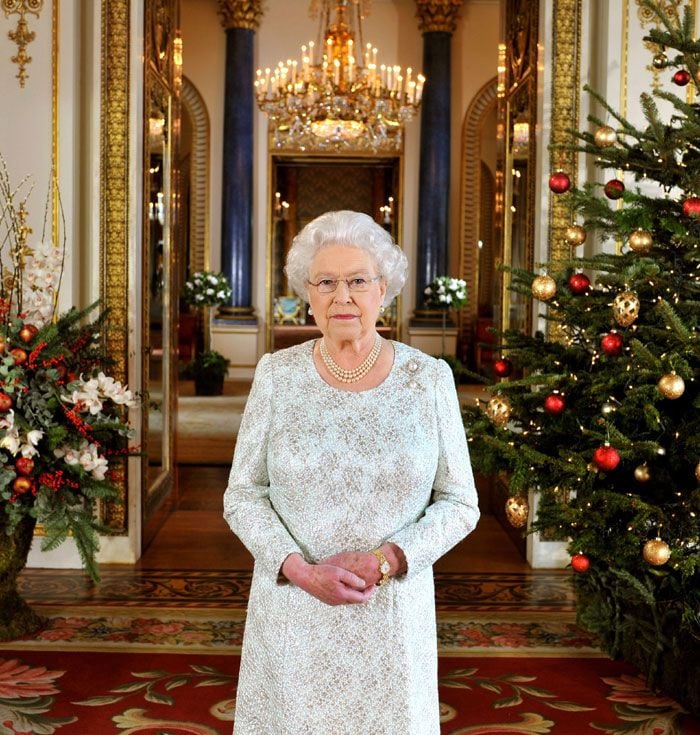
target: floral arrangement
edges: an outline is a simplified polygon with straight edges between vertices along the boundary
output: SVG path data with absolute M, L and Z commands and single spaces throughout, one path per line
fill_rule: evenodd
M 222 272 L 198 271 L 193 274 L 190 280 L 186 281 L 184 288 L 184 296 L 186 303 L 195 307 L 217 306 L 230 298 L 232 291 L 226 276 Z
M 98 304 L 79 310 L 74 308 L 59 316 L 56 312 L 65 248 L 41 244 L 33 250 L 26 245 L 30 229 L 25 224 L 25 201 L 15 208 L 15 192 L 9 187 L 6 170 L 0 158 L 0 229 L 6 230 L 2 242 L 10 245 L 0 263 L 0 532 L 10 536 L 26 521 L 43 524 L 43 550 L 53 549 L 72 534 L 88 574 L 95 580 L 99 578 L 95 557 L 98 547 L 98 531 L 104 531 L 96 516 L 98 503 L 118 498 L 119 463 L 136 451 L 128 445 L 132 432 L 127 421 L 127 408 L 136 404 L 133 394 L 109 375 L 102 337 L 108 322 L 104 311 L 93 317 Z
M 425 299 L 425 303 L 428 308 L 435 308 L 443 310 L 451 310 L 460 308 L 467 302 L 467 287 L 466 282 L 462 279 L 458 279 L 447 276 L 438 276 L 424 289 Z

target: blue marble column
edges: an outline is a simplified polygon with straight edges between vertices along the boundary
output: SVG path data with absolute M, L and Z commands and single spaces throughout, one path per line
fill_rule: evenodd
M 253 198 L 253 125 L 254 103 L 254 36 L 262 14 L 261 3 L 248 0 L 219 0 L 219 13 L 227 35 L 224 104 L 222 205 L 221 254 L 222 270 L 231 283 L 232 295 L 229 304 L 220 306 L 217 316 L 226 320 L 250 324 L 257 321 L 252 304 Z
M 416 272 L 416 298 L 414 322 L 434 321 L 437 315 L 424 309 L 424 289 L 436 276 L 448 275 L 448 268 L 451 136 L 451 41 L 462 0 L 417 0 L 418 15 L 423 36 L 423 72 L 426 77 L 421 116 L 417 257 Z

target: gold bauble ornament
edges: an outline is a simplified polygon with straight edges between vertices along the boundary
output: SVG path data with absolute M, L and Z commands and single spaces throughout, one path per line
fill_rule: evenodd
M 700 463 L 699 461 L 696 465 L 695 470 L 695 476 L 698 482 L 700 482 Z
M 672 400 L 678 399 L 685 392 L 685 384 L 683 378 L 672 371 L 671 373 L 663 375 L 658 381 L 657 386 L 662 395 L 666 398 Z
M 553 297 L 556 292 L 556 283 L 554 279 L 547 275 L 540 275 L 533 280 L 531 288 L 533 296 L 540 300 L 545 301 Z
M 585 242 L 587 235 L 586 230 L 581 225 L 573 224 L 567 227 L 565 231 L 565 238 L 568 243 L 574 246 L 579 246 Z
M 512 409 L 510 401 L 506 396 L 497 395 L 489 400 L 485 411 L 493 423 L 497 426 L 504 426 L 509 421 Z
M 527 522 L 529 514 L 529 505 L 527 500 L 524 496 L 519 495 L 508 498 L 505 504 L 505 513 L 509 522 L 513 527 L 518 528 L 525 526 Z
M 645 462 L 635 468 L 634 472 L 634 476 L 636 481 L 642 483 L 648 482 L 651 478 L 651 474 L 648 466 Z
M 630 326 L 638 318 L 640 307 L 640 301 L 636 294 L 630 291 L 625 291 L 618 294 L 613 301 L 612 310 L 615 321 L 621 326 Z
M 660 538 L 656 538 L 646 542 L 643 548 L 643 558 L 650 564 L 654 566 L 660 566 L 664 564 L 669 560 L 671 553 L 670 549 L 667 543 Z
M 596 130 L 594 137 L 595 143 L 600 147 L 609 147 L 613 145 L 617 142 L 617 134 L 614 129 L 608 126 L 602 126 Z
M 652 233 L 639 227 L 638 229 L 631 233 L 629 237 L 629 246 L 634 252 L 641 253 L 646 253 L 653 247 L 653 237 Z

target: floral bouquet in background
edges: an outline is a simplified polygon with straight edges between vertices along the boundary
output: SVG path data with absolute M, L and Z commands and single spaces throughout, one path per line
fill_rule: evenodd
M 97 304 L 81 310 L 74 308 L 61 315 L 55 313 L 64 260 L 64 247 L 42 244 L 32 249 L 27 242 L 31 230 L 26 224 L 26 198 L 17 205 L 18 191 L 10 188 L 6 169 L 0 157 L 0 240 L 3 244 L 0 262 L 0 640 L 30 631 L 37 618 L 16 593 L 16 576 L 24 565 L 36 523 L 43 525 L 43 550 L 52 550 L 72 535 L 88 575 L 95 581 L 99 577 L 95 558 L 99 545 L 98 533 L 104 530 L 96 515 L 98 503 L 119 498 L 120 465 L 134 450 L 128 446 L 131 435 L 126 410 L 136 402 L 130 391 L 110 376 L 102 338 L 107 325 L 105 312 L 96 314 Z
M 226 276 L 222 272 L 198 271 L 193 274 L 190 280 L 186 281 L 184 288 L 184 298 L 187 304 L 197 308 L 216 306 L 226 301 L 230 298 L 232 291 Z
M 442 314 L 442 357 L 448 360 L 457 379 L 462 369 L 462 365 L 454 355 L 445 355 L 445 336 L 447 315 L 448 311 L 461 309 L 467 303 L 467 286 L 465 280 L 446 276 L 437 276 L 424 290 L 426 308 L 440 310 Z
M 425 299 L 425 303 L 428 308 L 438 309 L 446 311 L 459 309 L 466 304 L 467 298 L 467 290 L 466 281 L 448 276 L 438 276 L 424 289 Z

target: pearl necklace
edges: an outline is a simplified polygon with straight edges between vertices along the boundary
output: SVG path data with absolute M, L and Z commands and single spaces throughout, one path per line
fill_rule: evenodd
M 353 383 L 357 382 L 367 375 L 374 366 L 378 358 L 382 348 L 382 338 L 377 334 L 374 345 L 372 349 L 364 361 L 355 369 L 349 370 L 342 368 L 333 360 L 326 347 L 323 338 L 320 342 L 320 354 L 325 365 L 334 378 L 343 383 Z

